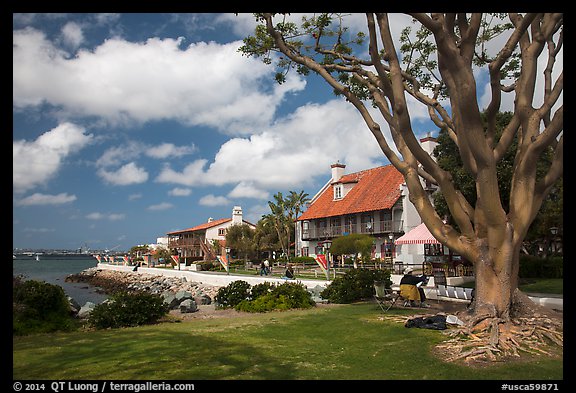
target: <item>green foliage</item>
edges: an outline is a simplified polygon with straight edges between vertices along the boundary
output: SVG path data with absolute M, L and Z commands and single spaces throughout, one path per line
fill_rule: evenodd
M 269 292 L 260 291 L 256 296 L 252 291 L 252 300 L 247 299 L 239 303 L 235 308 L 237 311 L 256 312 L 265 312 L 275 310 L 286 310 L 296 308 L 309 308 L 314 306 L 315 304 L 305 286 L 301 284 L 287 282 L 280 285 L 271 286 Z
M 225 287 L 220 287 L 215 297 L 216 308 L 233 308 L 242 301 L 248 299 L 250 295 L 250 285 L 248 282 L 241 280 L 237 280 L 232 282 Z
M 544 258 L 536 256 L 521 254 L 519 264 L 519 277 L 524 278 L 563 278 L 563 256 L 556 256 Z
M 438 145 L 434 150 L 434 154 L 440 167 L 451 173 L 453 182 L 470 204 L 475 207 L 477 198 L 476 191 L 476 182 L 466 169 L 460 156 L 458 148 L 445 129 L 441 129 L 437 139 Z M 563 206 L 562 193 L 562 178 L 560 178 L 541 208 L 530 229 L 531 235 L 527 239 L 545 236 L 551 226 L 561 227 Z M 514 164 L 517 148 L 517 136 L 513 141 L 503 157 L 497 164 L 498 181 L 500 197 L 505 211 L 509 211 L 510 193 L 515 164 Z M 499 112 L 496 116 L 496 128 L 495 143 L 499 141 L 503 130 L 510 122 L 513 115 L 511 112 Z M 545 176 L 552 160 L 552 149 L 546 149 L 537 164 L 537 180 Z M 450 216 L 450 211 L 442 193 L 434 193 L 434 203 L 436 210 L 440 216 Z M 482 119 L 487 129 L 486 113 L 481 113 Z M 452 225 L 457 226 L 453 221 Z
M 239 253 L 243 254 L 245 259 L 247 259 L 249 254 L 254 250 L 254 238 L 255 230 L 251 228 L 248 224 L 243 223 L 239 225 L 233 225 L 228 228 L 226 232 L 226 237 L 225 237 L 227 246 L 228 246 L 235 250 Z
M 313 257 L 305 256 L 298 256 L 300 257 L 296 257 L 292 258 L 291 262 L 294 264 L 314 265 L 316 265 L 316 262 L 314 258 Z
M 255 299 L 261 296 L 263 296 L 271 292 L 273 288 L 273 285 L 269 282 L 263 282 L 253 286 L 250 291 L 250 299 Z
M 333 303 L 348 303 L 372 297 L 373 293 L 373 287 L 374 281 L 384 281 L 387 288 L 390 288 L 392 282 L 390 279 L 390 270 L 351 269 L 342 276 L 335 278 L 328 287 L 323 290 L 320 294 L 321 297 L 328 300 Z
M 77 325 L 71 315 L 69 303 L 64 291 L 60 286 L 34 280 L 28 280 L 24 281 L 18 277 L 13 277 L 13 335 L 23 335 L 35 333 L 42 333 L 58 331 L 67 331 L 74 330 Z
M 218 308 L 234 308 L 239 311 L 256 312 L 263 312 L 275 310 L 285 310 L 295 308 L 308 308 L 315 305 L 310 294 L 304 285 L 296 283 L 291 283 L 287 282 L 280 285 L 275 285 L 268 282 L 257 284 L 251 288 L 247 282 L 241 280 L 237 280 L 224 287 L 220 288 L 215 298 L 216 303 Z
M 160 296 L 144 292 L 117 292 L 107 301 L 97 305 L 90 314 L 88 321 L 90 325 L 98 329 L 114 328 L 135 326 L 157 322 L 162 317 L 168 313 L 169 308 Z
M 372 248 L 374 239 L 369 235 L 357 233 L 353 233 L 345 236 L 340 236 L 334 239 L 331 246 L 330 251 L 333 255 L 340 255 L 351 254 L 355 255 L 360 253 L 364 255 L 369 255 Z

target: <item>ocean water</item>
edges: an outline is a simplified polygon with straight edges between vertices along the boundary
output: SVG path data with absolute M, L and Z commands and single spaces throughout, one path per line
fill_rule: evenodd
M 13 259 L 13 275 L 23 275 L 27 279 L 31 279 L 45 282 L 61 286 L 67 294 L 82 306 L 89 301 L 96 304 L 100 303 L 107 298 L 107 296 L 96 292 L 96 288 L 86 283 L 79 283 L 65 282 L 66 275 L 78 273 L 84 270 L 97 265 L 97 261 L 95 258 L 79 257 L 41 257 L 39 262 L 33 258 L 27 257 Z

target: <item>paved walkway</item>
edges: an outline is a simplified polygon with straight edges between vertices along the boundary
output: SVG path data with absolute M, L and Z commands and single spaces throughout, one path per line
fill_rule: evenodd
M 215 286 L 226 286 L 233 281 L 242 280 L 247 282 L 252 286 L 263 282 L 282 283 L 288 281 L 280 278 L 270 276 L 248 275 L 238 275 L 215 272 L 202 272 L 183 270 L 160 268 L 155 268 L 139 267 L 137 271 L 143 273 L 173 277 L 185 277 L 187 280 Z M 326 287 L 331 282 L 324 280 L 308 280 L 299 279 L 295 280 L 287 280 L 290 282 L 297 282 L 302 284 L 309 288 L 313 288 L 317 286 Z M 100 263 L 96 266 L 101 269 L 121 271 L 132 271 L 134 266 L 113 265 Z

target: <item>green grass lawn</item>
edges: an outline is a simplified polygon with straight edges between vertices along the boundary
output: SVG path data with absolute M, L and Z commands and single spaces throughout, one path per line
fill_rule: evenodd
M 537 293 L 552 294 L 563 295 L 563 279 L 549 279 L 529 278 L 527 279 L 520 279 L 519 289 L 526 293 Z M 475 285 L 475 281 L 465 283 L 461 286 L 473 288 Z
M 493 380 L 561 380 L 563 376 L 563 359 L 543 356 L 531 356 L 515 362 L 504 362 L 481 368 L 470 368 L 462 365 L 446 363 L 432 355 L 432 346 L 446 338 L 443 332 L 416 328 L 408 329 L 400 323 L 382 319 L 383 314 L 374 302 L 249 315 L 235 318 L 196 319 L 185 322 L 170 322 L 133 328 L 13 337 L 13 379 L 22 379 L 119 379 L 243 380 L 283 379 L 294 380 L 374 379 L 395 380 L 413 379 L 424 380 L 482 379 Z M 393 313 L 407 313 L 405 309 Z
M 519 289 L 527 293 L 536 293 L 559 294 L 563 294 L 563 279 L 520 279 Z

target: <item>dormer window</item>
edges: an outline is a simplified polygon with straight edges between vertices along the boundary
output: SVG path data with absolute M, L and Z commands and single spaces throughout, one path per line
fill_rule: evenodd
M 333 186 L 334 190 L 334 200 L 338 200 L 343 198 L 343 185 L 341 184 L 336 184 Z

